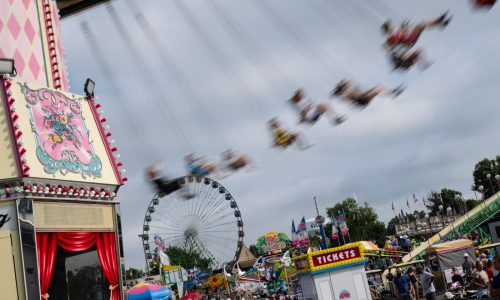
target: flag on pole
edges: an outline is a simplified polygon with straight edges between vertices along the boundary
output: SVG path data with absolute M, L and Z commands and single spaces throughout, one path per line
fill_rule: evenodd
M 223 273 L 225 278 L 228 278 L 232 276 L 228 273 L 227 274 L 226 268 L 226 264 L 224 264 L 223 267 Z
M 414 203 L 417 203 L 418 201 L 418 199 L 415 195 L 414 193 L 413 196 Z
M 256 269 L 262 268 L 264 265 L 264 259 L 261 255 L 259 258 L 257 258 L 253 266 Z
M 338 238 L 338 221 L 336 217 L 334 216 L 332 216 L 332 239 L 335 240 Z
M 305 217 L 303 216 L 300 223 L 297 228 L 297 233 L 298 237 L 297 239 L 299 244 L 305 247 L 308 247 L 310 243 L 309 244 L 309 239 L 306 227 Z
M 338 212 L 339 214 L 338 219 L 339 223 L 339 227 L 341 232 L 343 236 L 347 236 L 349 233 L 349 228 L 348 228 L 346 220 L 344 211 L 343 210 Z
M 425 199 L 425 197 L 423 197 L 423 202 L 424 206 L 427 206 Z
M 295 227 L 294 220 L 292 220 L 292 246 L 294 247 L 298 247 L 300 243 L 299 242 L 297 236 L 297 232 Z
M 300 223 L 297 228 L 297 232 L 300 232 L 306 230 L 306 225 L 305 218 L 303 215 L 303 218 L 302 218 Z
M 409 209 L 410 207 L 410 206 L 408 198 L 407 197 L 407 202 L 406 203 L 408 207 Z
M 392 210 L 395 211 L 394 203 L 392 201 Z
M 281 258 L 280 260 L 283 265 L 287 267 L 291 266 L 291 262 L 292 262 L 290 254 L 290 252 L 288 249 Z
M 244 272 L 240 269 L 239 262 L 237 262 L 235 266 L 233 268 L 233 274 L 240 276 L 242 276 L 246 273 Z
M 270 272 L 268 268 L 265 268 L 263 275 L 267 281 L 271 281 L 272 277 L 271 279 L 271 276 Z
M 170 259 L 168 255 L 162 251 L 159 251 L 159 253 L 160 261 L 161 265 L 171 265 L 171 263 Z
M 305 247 L 309 247 L 310 243 L 308 234 L 307 230 L 304 230 L 299 233 L 299 237 L 300 236 L 298 239 L 300 244 Z

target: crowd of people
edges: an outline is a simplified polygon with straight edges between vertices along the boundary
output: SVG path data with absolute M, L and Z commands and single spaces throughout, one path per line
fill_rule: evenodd
M 463 256 L 463 260 L 462 264 L 452 268 L 451 279 L 446 286 L 447 290 L 444 294 L 445 299 L 465 299 L 500 298 L 500 254 L 492 257 L 488 250 L 478 256 L 475 262 L 466 252 Z M 386 276 L 388 284 L 387 288 L 381 286 L 377 289 L 372 285 L 372 292 L 376 298 L 383 299 L 418 300 L 419 298 L 432 300 L 437 299 L 435 281 L 435 273 L 431 269 L 419 265 L 415 268 L 410 266 L 404 272 L 402 268 L 397 268 L 395 275 L 390 271 Z M 495 270 L 498 275 L 493 275 Z

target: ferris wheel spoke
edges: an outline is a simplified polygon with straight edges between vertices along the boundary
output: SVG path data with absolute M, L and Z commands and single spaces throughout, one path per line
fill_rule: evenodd
M 154 236 L 157 235 L 163 238 L 161 239 L 167 240 L 169 238 L 164 238 L 162 237 L 164 236 L 168 234 L 169 236 L 170 237 L 175 238 L 180 236 L 181 237 L 184 235 L 181 233 L 172 234 L 171 232 L 152 232 L 154 233 L 149 234 Z
M 178 229 L 181 227 L 179 222 L 175 221 L 174 222 L 170 216 L 166 216 L 163 212 L 159 212 L 157 218 L 155 218 L 155 223 L 159 223 L 164 224 L 170 227 Z
M 214 216 L 219 211 L 227 207 L 225 205 L 226 203 L 219 199 L 219 201 L 206 210 L 203 215 L 200 219 L 200 225 L 202 225 L 205 223 L 206 219 L 208 219 Z
M 237 223 L 237 222 L 233 220 L 234 221 L 231 221 L 223 223 L 207 226 L 203 226 L 203 231 L 210 228 L 214 228 L 226 225 L 233 224 Z
M 219 260 L 222 262 L 227 261 L 233 258 L 234 253 L 236 249 L 229 248 L 224 245 L 224 244 L 208 241 L 204 243 L 208 246 L 206 247 L 213 250 L 211 251 L 213 251 L 218 254 Z
M 222 240 L 233 241 L 237 241 L 238 239 L 239 238 L 232 239 L 219 236 L 207 234 L 203 235 L 210 238 L 212 238 Z
M 170 246 L 181 246 L 184 240 L 183 238 L 171 238 L 166 244 Z
M 232 216 L 232 213 L 229 212 L 225 215 L 220 215 L 215 218 L 211 219 L 213 220 L 209 220 L 204 224 L 200 226 L 200 230 L 219 229 L 223 226 L 230 228 L 229 224 L 236 223 L 235 221 L 230 220 L 230 218 L 228 218 Z M 238 226 L 234 226 L 235 231 L 237 227 Z
M 210 198 L 207 199 L 207 201 L 204 201 L 204 209 L 199 212 L 198 216 L 198 220 L 201 220 L 206 212 L 217 203 L 218 192 L 215 188 L 211 188 Z
M 150 228 L 165 229 L 169 230 L 173 232 L 177 232 L 182 233 L 182 231 L 178 229 L 171 227 L 160 226 L 154 225 L 150 225 Z
M 208 247 L 208 244 L 198 237 L 196 240 L 197 240 L 197 242 L 200 246 L 206 253 L 205 257 L 215 260 L 215 263 L 220 264 L 223 260 L 223 256 L 218 255 L 216 255 L 220 253 L 220 251 L 213 251 L 216 250 L 214 247 Z
M 165 216 L 164 220 L 165 219 L 170 220 L 170 219 L 175 218 L 175 223 L 179 224 L 179 220 L 180 216 L 182 216 L 181 212 L 177 203 L 179 202 L 178 195 L 179 194 L 176 192 L 172 194 L 172 199 L 166 198 L 163 199 L 165 200 L 161 202 L 162 206 L 165 210 L 165 211 L 169 211 L 172 210 L 173 214 L 172 212 L 169 217 Z M 163 211 L 161 210 L 158 212 L 163 215 Z
M 221 220 L 232 215 L 234 215 L 234 211 L 229 211 L 224 214 L 219 214 L 221 213 L 225 210 L 224 209 L 220 209 L 219 211 L 214 212 L 214 215 L 209 219 L 204 220 L 202 224 L 200 225 L 205 226 L 206 226 L 210 225 L 219 220 Z
M 173 228 L 178 229 L 178 224 L 172 223 L 170 219 L 171 218 L 166 217 L 163 213 L 158 213 L 159 218 L 155 218 L 155 220 L 150 224 L 154 224 L 153 225 L 157 223 L 163 224 L 166 226 Z
M 194 199 L 190 200 L 189 207 L 188 205 L 189 210 L 188 211 L 189 221 L 192 226 L 195 226 L 197 218 L 196 213 L 200 204 L 201 201 L 202 203 L 203 197 L 201 191 L 202 185 L 197 183 L 195 182 L 192 186 L 193 193 L 197 196 Z
M 198 204 L 194 212 L 194 216 L 195 215 L 197 219 L 199 219 L 203 211 L 203 209 L 207 207 L 208 203 L 210 203 L 211 199 L 210 197 L 213 197 L 214 189 L 207 189 L 205 188 L 202 195 L 200 195 L 201 197 L 197 204 Z
M 213 230 L 211 231 L 204 231 L 203 233 L 205 234 L 210 233 L 214 233 L 218 234 L 219 233 L 236 233 L 236 231 L 232 230 Z

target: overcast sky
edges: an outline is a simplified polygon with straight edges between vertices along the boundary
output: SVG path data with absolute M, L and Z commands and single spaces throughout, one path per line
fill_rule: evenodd
M 123 25 L 120 32 L 105 6 L 64 20 L 62 26 L 71 90 L 81 94 L 85 78 L 90 77 L 96 81 L 96 89 L 115 138 L 130 180 L 120 191 L 126 262 L 127 266 L 145 268 L 140 238 L 146 208 L 154 192 L 144 178 L 144 168 L 159 158 L 165 162 L 165 173 L 173 177 L 185 174 L 182 158 L 190 151 L 218 160 L 220 152 L 230 147 L 251 156 L 259 166 L 256 171 L 239 173 L 221 181 L 236 199 L 245 223 L 245 244 L 251 244 L 267 231 L 281 231 L 289 234 L 291 220 L 314 216 L 313 196 L 317 197 L 321 210 L 355 194 L 360 202 L 368 202 L 385 222 L 394 216 L 390 206 L 393 201 L 397 210 L 406 209 L 406 201 L 414 192 L 420 199 L 431 190 L 446 187 L 458 189 L 471 198 L 472 171 L 477 160 L 496 156 L 500 143 L 498 133 L 499 123 L 500 11 L 498 6 L 487 12 L 473 12 L 467 0 L 384 1 L 294 0 L 253 1 L 248 0 L 136 1 L 153 30 L 145 31 L 138 24 L 126 2 L 130 0 L 112 2 Z M 285 102 L 296 88 L 302 87 L 315 100 L 325 99 L 335 83 L 345 77 L 352 78 L 365 88 L 378 83 L 393 85 L 404 83 L 408 88 L 398 100 L 378 98 L 365 110 L 357 110 L 337 100 L 330 100 L 333 105 L 348 116 L 346 123 L 334 128 L 324 119 L 311 128 L 296 125 L 297 117 Z M 455 17 L 447 29 L 425 32 L 419 44 L 435 63 L 425 72 L 392 73 L 381 45 L 380 25 L 388 16 L 396 22 L 409 16 L 415 21 L 437 16 L 448 9 Z M 264 122 L 277 115 L 290 127 L 303 132 L 316 146 L 306 151 L 271 149 L 271 138 Z M 80 23 L 87 21 L 98 45 L 93 45 L 82 32 Z M 99 61 L 100 54 L 110 69 L 110 78 Z M 129 35 L 128 46 L 122 39 L 122 34 Z M 180 68 L 178 73 L 172 65 L 172 60 Z

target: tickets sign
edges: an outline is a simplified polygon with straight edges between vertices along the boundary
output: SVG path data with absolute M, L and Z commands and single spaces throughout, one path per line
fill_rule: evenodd
M 348 249 L 335 251 L 330 253 L 320 254 L 312 256 L 313 265 L 314 267 L 321 266 L 333 263 L 337 263 L 352 259 L 359 258 L 361 255 L 358 247 Z
M 346 245 L 340 247 L 323 250 L 315 252 L 310 252 L 308 255 L 309 264 L 312 272 L 314 271 L 347 265 L 364 261 L 364 255 L 363 250 L 360 243 L 354 243 Z

